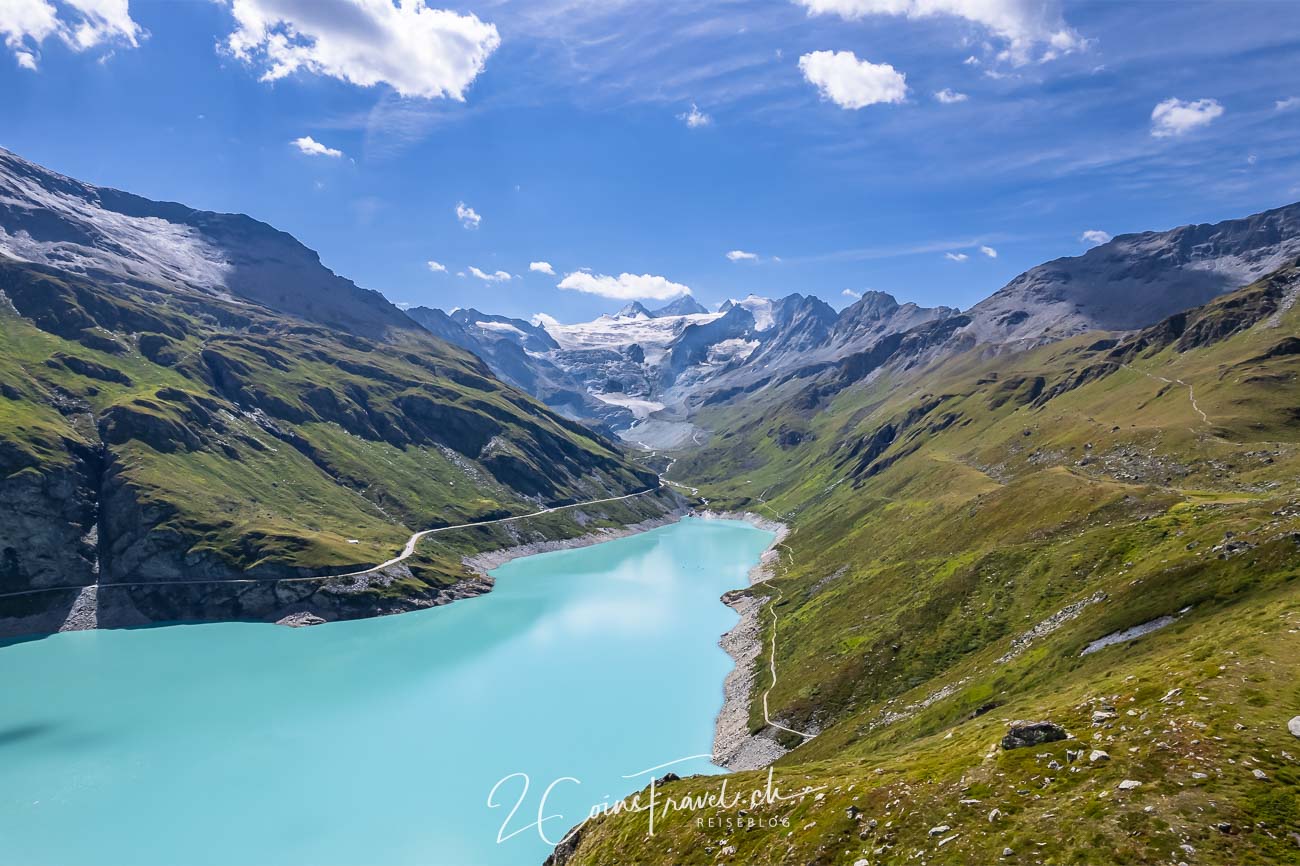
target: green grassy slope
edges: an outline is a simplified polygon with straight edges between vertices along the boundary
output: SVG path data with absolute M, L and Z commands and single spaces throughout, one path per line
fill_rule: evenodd
M 573 863 L 1300 863 L 1300 742 L 1286 728 L 1300 708 L 1300 315 L 1294 306 L 1300 275 L 1290 269 L 1125 340 L 1089 335 L 1015 355 L 952 357 L 923 372 L 895 370 L 861 382 L 833 373 L 810 382 L 788 383 L 761 405 L 717 410 L 703 422 L 717 432 L 705 450 L 682 456 L 670 476 L 697 486 L 713 506 L 751 509 L 785 519 L 793 529 L 774 582 L 751 591 L 768 597 L 778 617 L 775 685 L 761 656 L 756 695 L 770 689 L 770 717 L 813 738 L 769 731 L 794 749 L 775 765 L 777 784 L 824 788 L 798 801 L 750 810 L 756 817 L 788 817 L 788 824 L 727 832 L 697 825 L 698 814 L 669 814 L 648 840 L 644 815 L 600 820 L 586 827 Z M 1073 740 L 1003 752 L 997 744 L 1014 719 L 1048 719 L 1067 728 Z M 1173 618 L 1164 628 L 1082 655 L 1089 642 L 1164 617 Z M 664 787 L 670 797 L 716 789 L 716 782 L 689 778 Z M 762 786 L 763 773 L 730 776 L 732 791 Z M 750 727 L 766 728 L 756 699 Z
M 656 485 L 654 474 L 625 460 L 614 445 L 496 380 L 476 358 L 414 329 L 379 340 L 362 339 L 274 314 L 264 308 L 151 285 L 109 285 L 38 266 L 0 261 L 0 574 L 0 594 L 40 587 L 188 578 L 283 577 L 350 571 L 389 559 L 415 529 L 527 512 L 545 506 L 627 493 Z M 459 564 L 427 556 L 414 571 L 429 586 L 398 588 L 428 594 L 464 575 Z M 9 602 L 28 612 L 42 600 L 28 597 Z

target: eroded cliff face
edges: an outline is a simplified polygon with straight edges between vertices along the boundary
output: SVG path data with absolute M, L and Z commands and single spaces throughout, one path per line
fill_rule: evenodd
M 47 465 L 25 465 L 11 443 L 0 443 L 0 594 L 42 587 L 92 584 L 99 578 L 96 520 L 100 455 L 87 448 L 66 451 L 66 461 Z

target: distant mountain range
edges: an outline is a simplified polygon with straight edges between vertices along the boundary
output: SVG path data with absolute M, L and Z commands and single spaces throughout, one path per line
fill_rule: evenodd
M 690 419 L 700 407 L 733 401 L 786 379 L 816 376 L 833 367 L 840 382 L 859 380 L 885 367 L 919 369 L 939 359 L 982 345 L 995 352 L 1028 347 L 1090 330 L 1131 331 L 1245 285 L 1300 255 L 1300 205 L 1291 205 L 1241 219 L 1117 237 L 1079 256 L 1057 260 L 1031 269 L 965 312 L 949 307 L 923 308 L 874 291 L 838 313 L 816 296 L 793 294 L 776 299 L 753 296 L 726 302 L 712 313 L 688 295 L 654 311 L 637 302 L 591 322 L 544 326 L 468 310 L 449 315 L 422 307 L 407 314 L 436 334 L 483 357 L 498 375 L 571 417 L 608 427 L 628 440 L 658 446 L 678 445 L 695 435 Z

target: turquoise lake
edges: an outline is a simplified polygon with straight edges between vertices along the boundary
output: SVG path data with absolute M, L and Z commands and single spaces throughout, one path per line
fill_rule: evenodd
M 62 634 L 0 647 L 0 863 L 27 866 L 255 866 L 540 864 L 551 849 L 531 827 L 498 844 L 497 838 L 536 822 L 543 791 L 558 779 L 546 803 L 545 833 L 557 840 L 594 805 L 641 789 L 650 777 L 623 777 L 682 757 L 709 753 L 730 660 L 716 644 L 737 617 L 718 600 L 721 592 L 741 586 L 773 535 L 742 522 L 690 518 L 646 533 L 585 548 L 519 559 L 495 570 L 496 588 L 485 596 L 426 611 L 299 629 L 243 622 Z M 530 788 L 503 832 L 503 824 L 523 792 L 522 776 L 501 784 L 495 809 L 486 804 L 494 784 L 512 774 L 528 774 Z M 674 773 L 717 772 L 705 758 L 672 767 Z

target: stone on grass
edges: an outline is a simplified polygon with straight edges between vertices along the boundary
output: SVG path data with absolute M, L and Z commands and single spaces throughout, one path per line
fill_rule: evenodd
M 1299 715 L 1292 718 L 1288 723 L 1288 729 L 1291 734 L 1299 738 L 1300 738 L 1300 715 Z
M 1008 732 L 1001 740 L 1001 747 L 1006 750 L 1039 745 L 1066 739 L 1068 735 L 1064 728 L 1049 721 L 1015 721 L 1010 726 Z
M 1108 753 L 1102 750 L 1093 749 L 1090 753 L 1088 759 L 1090 763 L 1095 763 L 1108 761 L 1110 757 Z
M 1252 770 L 1252 774 L 1255 779 L 1260 780 L 1268 780 L 1268 775 L 1262 770 L 1257 768 Z
M 1141 786 L 1142 782 L 1134 780 L 1124 780 L 1119 783 L 1118 788 L 1119 790 L 1126 791 L 1135 789 Z
M 951 829 L 948 825 L 940 825 L 930 829 L 928 832 L 931 837 L 939 836 Z

